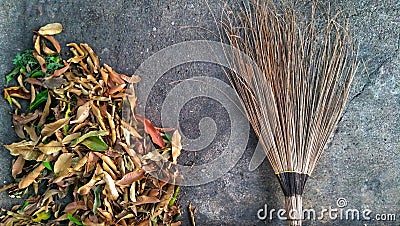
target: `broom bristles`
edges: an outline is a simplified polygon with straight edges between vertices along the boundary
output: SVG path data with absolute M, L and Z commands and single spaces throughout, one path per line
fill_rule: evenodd
M 228 77 L 241 100 L 248 118 L 266 153 L 268 159 L 278 178 L 287 200 L 295 200 L 299 197 L 300 203 L 296 204 L 295 209 L 301 209 L 301 198 L 306 180 L 312 172 L 332 134 L 340 118 L 349 94 L 350 85 L 357 68 L 354 48 L 346 27 L 342 27 L 335 21 L 335 17 L 325 18 L 322 32 L 317 27 L 314 4 L 309 22 L 300 19 L 292 6 L 280 9 L 271 1 L 255 1 L 242 7 L 238 17 L 229 17 L 225 24 L 225 30 L 230 43 L 250 58 L 253 63 L 239 54 L 229 57 L 230 65 L 237 70 Z M 293 209 L 292 202 L 286 201 L 287 211 Z M 290 225 L 299 225 L 296 219 L 291 221 Z

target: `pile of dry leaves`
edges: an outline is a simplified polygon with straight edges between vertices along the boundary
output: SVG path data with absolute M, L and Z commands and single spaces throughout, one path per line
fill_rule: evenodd
M 6 78 L 8 83 L 12 81 L 18 85 L 9 87 L 4 90 L 4 96 L 15 109 L 12 115 L 15 132 L 22 140 L 5 146 L 16 159 L 12 167 L 12 175 L 16 182 L 5 186 L 1 190 L 8 190 L 10 197 L 26 197 L 24 204 L 15 206 L 10 210 L 3 210 L 0 220 L 1 225 L 163 225 L 180 225 L 178 219 L 181 209 L 175 201 L 180 187 L 170 183 L 181 179 L 174 164 L 181 151 L 180 136 L 178 132 L 154 127 L 148 119 L 135 115 L 136 97 L 129 85 L 139 82 L 140 78 L 136 76 L 131 77 L 118 73 L 105 63 L 102 67 L 98 57 L 88 44 L 68 43 L 73 56 L 67 60 L 63 60 L 60 55 L 61 47 L 53 35 L 62 32 L 62 24 L 49 24 L 34 33 L 34 50 L 29 50 L 17 55 L 13 63 L 17 66 Z M 30 103 L 25 113 L 22 100 L 26 100 Z M 156 173 L 156 179 L 151 172 Z

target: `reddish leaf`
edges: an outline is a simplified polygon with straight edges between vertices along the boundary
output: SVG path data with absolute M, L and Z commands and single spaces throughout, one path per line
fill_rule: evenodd
M 152 124 L 149 119 L 144 119 L 145 132 L 149 134 L 153 142 L 159 146 L 159 147 L 164 148 L 165 146 L 165 144 L 162 137 L 161 137 L 160 133 Z

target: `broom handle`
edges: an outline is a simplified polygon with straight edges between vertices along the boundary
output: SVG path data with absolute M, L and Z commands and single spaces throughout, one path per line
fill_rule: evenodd
M 296 195 L 292 196 L 289 196 L 285 197 L 285 205 L 287 217 L 287 225 L 290 226 L 301 226 L 302 224 L 302 218 L 303 214 L 302 207 L 302 196 L 300 195 Z

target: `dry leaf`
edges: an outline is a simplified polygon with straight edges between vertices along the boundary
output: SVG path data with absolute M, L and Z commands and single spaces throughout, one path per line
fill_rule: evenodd
M 114 163 L 111 158 L 98 152 L 92 152 L 99 157 L 106 163 L 107 163 L 107 165 L 111 167 L 112 170 L 118 174 L 119 174 L 119 172 L 116 165 Z
M 34 46 L 34 50 L 40 54 L 41 54 L 40 41 L 40 36 L 36 35 L 34 35 L 33 38 Z
M 44 72 L 48 71 L 47 70 L 46 66 L 46 62 L 44 58 L 36 52 L 33 52 L 33 55 L 38 62 L 41 67 L 41 70 Z
M 59 43 L 53 36 L 47 35 L 46 36 L 42 36 L 46 39 L 52 43 L 52 44 L 55 48 L 58 54 L 59 52 L 60 54 L 61 47 Z
M 75 155 L 72 153 L 64 153 L 60 155 L 54 165 L 54 173 L 56 174 L 63 173 L 61 174 L 67 173 L 66 170 L 71 167 L 72 163 L 72 157 Z
M 21 173 L 24 165 L 25 161 L 22 155 L 19 155 L 18 157 L 13 164 L 12 169 L 12 175 L 14 178 L 19 174 Z
M 121 119 L 120 121 L 121 125 L 121 127 L 135 137 L 140 138 L 138 139 L 142 139 L 142 137 L 137 131 L 137 130 L 128 123 L 125 121 Z M 128 137 L 125 138 L 128 139 Z
M 47 47 L 47 46 L 43 40 L 41 42 L 43 52 L 48 55 L 53 55 L 57 54 L 57 52 Z M 37 52 L 36 48 L 35 49 Z
M 84 201 L 74 201 L 76 202 L 72 202 L 65 206 L 64 211 L 62 211 L 68 213 L 73 214 L 78 210 L 86 210 L 88 209 Z
M 70 118 L 62 118 L 64 119 L 60 119 L 52 123 L 50 123 L 45 125 L 41 132 L 41 135 L 44 137 L 43 140 L 47 137 L 50 136 L 69 122 Z
M 38 142 L 39 138 L 36 133 L 36 129 L 32 126 L 25 126 L 27 125 L 24 126 L 25 132 L 26 130 L 31 140 L 35 142 L 35 143 Z
M 73 169 L 76 171 L 81 171 L 83 167 L 87 163 L 88 159 L 85 155 L 84 157 L 79 160 L 75 165 Z
M 49 35 L 53 35 L 58 34 L 62 32 L 62 24 L 58 23 L 52 23 L 44 26 L 39 29 L 38 33 L 43 36 Z
M 75 140 L 81 136 L 81 132 L 76 132 L 78 133 L 73 133 L 68 135 L 63 138 L 62 143 L 63 144 L 65 145 L 70 143 Z
M 63 85 L 64 85 L 68 84 L 66 80 L 64 78 L 56 77 L 47 77 L 43 82 L 43 86 L 50 89 L 54 89 L 59 88 Z
M 177 159 L 179 156 L 181 152 L 182 147 L 181 142 L 181 136 L 178 130 L 176 130 L 173 134 L 171 143 L 172 147 L 172 154 L 173 164 L 177 164 Z
M 155 211 L 152 216 L 151 218 L 154 219 L 154 218 L 159 216 L 164 210 L 164 206 L 165 208 L 169 203 L 169 202 L 173 196 L 175 189 L 175 185 L 171 184 L 170 184 L 164 194 L 163 194 L 161 199 L 157 206 L 156 205 Z
M 27 77 L 24 81 L 32 85 L 35 85 L 42 86 L 42 82 L 35 78 L 29 77 L 28 79 Z
M 95 67 L 95 68 L 94 72 L 97 73 L 99 72 L 97 71 L 100 67 L 100 64 L 98 56 L 97 56 L 89 45 L 85 43 L 83 43 L 79 45 L 84 48 L 89 54 Z
M 104 68 L 107 70 L 110 77 L 113 82 L 120 84 L 125 84 L 125 83 L 122 79 L 120 75 L 116 72 L 109 66 L 106 64 L 104 64 Z
M 30 94 L 25 92 L 24 91 L 22 87 L 16 86 L 14 87 L 9 87 L 4 89 L 4 97 L 6 100 L 8 96 L 13 97 L 29 100 L 30 98 Z
M 48 92 L 48 97 L 43 111 L 42 115 L 38 124 L 38 126 L 40 126 L 44 125 L 44 124 L 46 120 L 48 115 L 49 115 L 50 111 L 51 99 L 50 92 Z
M 19 115 L 13 114 L 13 121 L 14 121 L 19 124 L 24 125 L 29 123 L 37 119 L 40 115 L 39 111 L 37 110 L 36 109 L 34 113 L 31 113 L 25 116 L 21 116 Z
M 63 74 L 70 68 L 70 64 L 65 64 L 65 65 L 64 67 L 54 71 L 53 75 L 50 77 L 57 77 Z
M 19 189 L 22 189 L 27 187 L 33 183 L 34 181 L 40 174 L 45 167 L 43 164 L 39 164 L 36 168 L 20 180 L 19 185 L 18 184 Z
M 90 110 L 91 108 L 91 104 L 90 102 L 86 102 L 86 103 L 79 107 L 76 114 L 76 120 L 74 120 L 70 122 L 72 124 L 81 123 L 86 120 L 86 119 L 89 115 Z
M 91 110 L 93 114 L 96 118 L 100 125 L 102 130 L 106 131 L 107 129 L 102 116 L 100 112 L 99 108 L 97 108 L 95 104 L 91 103 Z
M 34 150 L 35 144 L 35 142 L 31 141 L 19 141 L 21 142 L 16 142 L 9 145 L 4 145 L 4 147 L 10 151 L 10 154 L 16 156 L 21 155 L 23 156 L 25 160 L 37 160 L 40 155 L 44 154 L 39 151 Z
M 110 192 L 111 196 L 110 198 L 113 200 L 117 200 L 119 196 L 117 189 L 116 189 L 114 181 L 110 175 L 105 171 L 103 171 L 104 177 L 104 179 L 106 183 L 106 187 L 109 192 Z
M 132 204 L 136 205 L 140 205 L 152 203 L 153 204 L 160 202 L 160 200 L 158 198 L 154 197 L 146 196 L 142 195 L 142 196 L 137 197 L 137 201 Z
M 46 144 L 41 143 L 36 147 L 43 153 L 47 155 L 49 155 L 57 152 L 62 150 L 63 146 L 61 142 L 54 140 L 53 140 Z
M 142 169 L 128 173 L 122 177 L 119 181 L 116 182 L 116 186 L 117 185 L 121 186 L 130 185 L 135 182 L 142 179 L 144 177 L 144 173 L 145 173 L 143 169 Z

